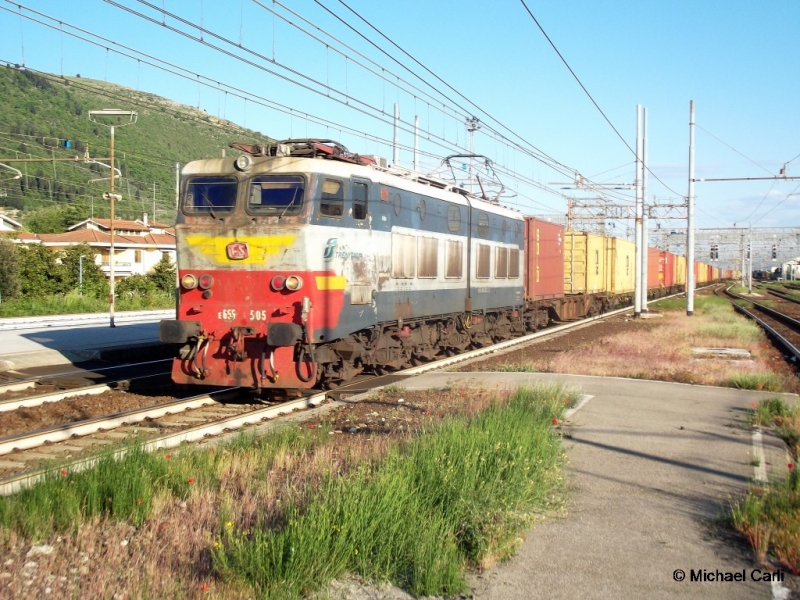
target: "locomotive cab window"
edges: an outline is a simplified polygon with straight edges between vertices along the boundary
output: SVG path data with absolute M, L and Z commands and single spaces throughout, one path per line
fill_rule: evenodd
M 209 215 L 213 217 L 231 213 L 235 208 L 237 189 L 237 179 L 233 177 L 212 176 L 195 177 L 188 180 L 186 187 L 182 205 L 184 214 L 191 215 Z
M 247 206 L 247 212 L 254 214 L 277 214 L 281 216 L 288 214 L 296 214 L 302 209 L 304 194 L 304 179 L 299 176 L 278 176 L 271 175 L 254 177 L 249 183 Z
M 358 182 L 353 182 L 353 218 L 357 220 L 364 220 L 367 216 L 368 189 L 367 184 Z
M 341 181 L 332 179 L 324 179 L 322 185 L 320 205 L 319 211 L 321 215 L 331 217 L 341 217 L 343 213 L 344 205 L 343 183 Z

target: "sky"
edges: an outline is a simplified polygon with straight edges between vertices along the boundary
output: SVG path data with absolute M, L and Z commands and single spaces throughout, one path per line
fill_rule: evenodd
M 637 105 L 647 108 L 648 201 L 679 205 L 689 193 L 689 104 L 695 102 L 695 177 L 703 179 L 773 177 L 786 165 L 788 175 L 800 176 L 800 3 L 796 0 L 603 0 L 493 0 L 407 0 L 392 3 L 357 0 L 21 0 L 21 4 L 0 0 L 0 62 L 19 64 L 38 71 L 105 80 L 188 104 L 276 138 L 323 137 L 337 140 L 355 152 L 392 157 L 392 115 L 397 102 L 401 120 L 399 164 L 413 167 L 413 117 L 419 117 L 420 171 L 432 171 L 444 155 L 468 152 L 470 144 L 464 119 L 475 116 L 481 123 L 472 140 L 474 151 L 491 158 L 506 188 L 505 204 L 534 215 L 564 215 L 567 195 L 581 202 L 632 204 Z M 695 183 L 697 228 L 800 226 L 800 179 Z M 685 222 L 656 219 L 650 224 L 667 229 L 685 227 Z M 596 184 L 593 190 L 574 186 L 575 173 Z M 634 224 L 631 220 L 612 223 L 620 236 Z

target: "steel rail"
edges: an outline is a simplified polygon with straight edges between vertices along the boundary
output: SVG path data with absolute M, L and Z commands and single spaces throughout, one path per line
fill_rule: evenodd
M 57 402 L 69 398 L 84 395 L 98 395 L 109 391 L 123 389 L 133 381 L 143 380 L 148 378 L 164 376 L 170 374 L 168 372 L 148 375 L 100 384 L 95 384 L 74 388 L 19 398 L 0 400 L 0 412 L 7 412 L 23 408 L 39 406 L 46 403 Z M 0 386 L 0 393 L 8 391 L 19 391 L 34 386 L 37 381 L 32 381 L 26 388 L 13 389 L 17 386 L 23 384 L 12 384 Z
M 755 321 L 769 335 L 783 346 L 796 360 L 800 360 L 800 350 L 796 347 L 780 333 L 762 319 L 752 312 L 730 300 L 732 305 L 736 311 L 741 313 Z M 726 295 L 736 298 L 750 301 L 730 291 L 730 288 L 724 290 Z M 769 308 L 767 311 L 772 312 Z
M 194 442 L 212 436 L 239 429 L 249 424 L 253 424 L 304 409 L 318 407 L 328 396 L 323 392 L 309 397 L 288 401 L 277 406 L 269 407 L 230 417 L 208 424 L 203 424 L 153 438 L 142 443 L 141 447 L 148 452 L 176 447 L 184 443 Z M 46 466 L 33 471 L 0 479 L 0 497 L 13 494 L 45 478 L 53 473 L 54 467 Z M 91 469 L 102 457 L 96 454 L 70 462 L 68 468 L 71 473 Z M 122 448 L 111 453 L 115 460 L 125 456 L 130 449 Z M 346 404 L 344 401 L 335 401 L 330 404 L 331 408 Z
M 186 410 L 219 403 L 215 397 L 225 399 L 234 392 L 238 395 L 239 388 L 227 388 L 211 394 L 205 394 L 191 398 L 175 400 L 147 407 L 143 409 L 137 408 L 71 423 L 65 423 L 26 433 L 7 436 L 0 438 L 0 455 L 4 455 L 16 450 L 27 450 L 41 446 L 48 442 L 53 443 L 67 440 L 75 436 L 85 436 L 101 430 L 110 430 L 127 424 L 140 422 L 149 419 L 154 419 Z
M 726 294 L 735 298 L 748 302 L 763 312 L 782 322 L 796 331 L 800 334 L 800 321 L 788 316 L 773 309 L 760 304 L 750 299 L 735 293 L 731 292 L 730 288 L 726 290 Z
M 8 383 L 0 384 L 0 394 L 10 391 L 20 391 L 34 386 L 39 382 L 44 382 L 72 376 L 81 376 L 87 373 L 99 374 L 107 371 L 111 371 L 117 369 L 127 369 L 164 362 L 172 362 L 173 358 L 165 358 L 146 361 L 135 363 L 127 363 L 103 367 L 88 369 L 78 369 L 45 375 L 30 376 L 16 371 L 10 371 L 0 372 L 4 379 L 10 373 L 18 374 L 23 376 L 15 379 L 11 378 L 7 379 Z
M 363 385 L 362 381 L 357 383 L 351 382 L 331 392 L 322 392 L 261 409 L 184 429 L 178 432 L 163 435 L 142 442 L 141 447 L 148 451 L 171 448 L 184 443 L 190 443 L 237 429 L 298 411 L 316 408 L 323 402 L 330 399 L 332 394 L 338 395 L 347 393 L 347 388 L 351 385 Z M 631 311 L 632 307 L 628 306 L 588 318 L 541 330 L 535 333 L 418 366 L 391 373 L 392 377 L 408 377 L 499 352 L 548 336 L 589 325 L 594 322 Z M 54 466 L 46 466 L 34 471 L 0 479 L 0 496 L 12 494 L 41 480 L 53 473 Z M 102 458 L 96 454 L 69 462 L 68 470 L 72 472 L 87 470 L 97 463 Z M 348 400 L 333 400 L 324 408 L 327 410 L 347 404 Z M 122 458 L 129 450 L 123 447 L 113 453 L 114 458 Z M 682 292 L 664 298 L 680 296 Z

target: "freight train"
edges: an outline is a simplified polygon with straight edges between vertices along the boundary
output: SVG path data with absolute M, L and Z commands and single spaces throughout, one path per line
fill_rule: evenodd
M 365 371 L 381 374 L 535 331 L 554 322 L 577 319 L 630 303 L 634 289 L 634 246 L 630 241 L 565 230 L 562 226 L 528 216 L 443 180 L 384 166 L 373 157 L 358 156 L 334 141 L 302 139 L 261 146 L 231 143 L 241 156 L 190 162 L 183 170 L 176 228 L 179 282 L 176 318 L 160 322 L 160 340 L 180 346 L 171 371 L 174 383 L 273 389 L 333 388 Z M 653 298 L 681 289 L 685 283 L 686 258 L 649 248 L 648 293 Z M 694 266 L 699 284 L 733 275 L 699 262 Z

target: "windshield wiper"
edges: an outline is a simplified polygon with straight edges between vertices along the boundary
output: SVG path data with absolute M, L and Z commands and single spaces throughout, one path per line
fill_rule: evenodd
M 283 218 L 286 213 L 294 204 L 297 195 L 296 191 L 290 202 L 283 211 L 280 215 L 278 219 Z

